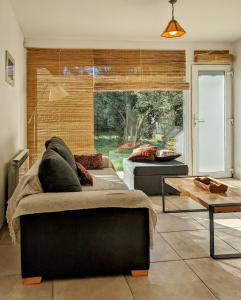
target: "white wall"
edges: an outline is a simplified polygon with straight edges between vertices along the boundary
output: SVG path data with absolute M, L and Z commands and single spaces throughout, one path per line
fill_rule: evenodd
M 235 63 L 234 64 L 234 84 L 233 88 L 234 96 L 234 162 L 235 176 L 241 179 L 241 41 L 235 43 L 234 48 Z
M 0 0 L 0 82 L 0 228 L 4 221 L 4 216 L 5 212 L 4 208 L 6 199 L 7 185 L 7 164 L 12 157 L 21 149 L 25 147 L 26 142 L 25 125 L 25 66 L 26 62 L 25 57 L 25 50 L 23 46 L 24 37 L 17 22 L 11 6 L 9 0 Z M 5 51 L 8 50 L 15 60 L 16 73 L 15 86 L 13 87 L 5 81 Z

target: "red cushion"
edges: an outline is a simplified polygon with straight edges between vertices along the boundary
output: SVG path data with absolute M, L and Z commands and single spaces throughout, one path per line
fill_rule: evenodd
M 139 149 L 137 150 L 136 150 L 130 155 L 128 159 L 132 161 L 139 161 L 143 160 L 154 161 L 155 159 L 153 151 L 143 149 Z
M 84 166 L 77 162 L 76 161 L 77 171 L 80 181 L 81 185 L 93 185 L 93 179 L 91 175 L 86 169 Z
M 133 149 L 133 152 L 136 152 L 141 150 L 150 151 L 154 153 L 156 152 L 158 148 L 157 146 L 153 146 L 149 144 L 144 144 L 135 149 Z
M 75 161 L 79 163 L 87 169 L 103 169 L 103 163 L 102 154 L 93 154 L 91 155 L 74 155 L 75 159 Z

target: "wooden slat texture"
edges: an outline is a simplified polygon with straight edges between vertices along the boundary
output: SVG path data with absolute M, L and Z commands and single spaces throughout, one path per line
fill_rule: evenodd
M 115 91 L 149 91 L 156 90 L 171 91 L 188 89 L 189 85 L 186 81 L 186 62 L 185 51 L 119 50 L 66 49 L 36 49 L 28 48 L 27 53 L 27 93 L 28 147 L 30 151 L 30 165 L 39 157 L 44 150 L 44 142 L 53 135 L 61 136 L 75 154 L 94 153 L 94 107 L 93 102 L 94 92 Z
M 233 58 L 232 54 L 229 53 L 229 50 L 218 50 L 212 51 L 214 50 L 195 50 L 194 53 L 194 58 L 196 63 L 215 64 L 232 64 L 233 60 Z
M 64 139 L 72 151 L 77 154 L 94 152 L 94 125 L 93 102 L 93 59 L 92 50 L 68 50 L 44 49 L 28 49 L 28 121 L 28 146 L 30 150 L 30 160 L 31 164 L 39 157 L 44 150 L 44 142 L 53 135 L 60 136 Z M 66 97 L 62 98 L 55 97 L 54 101 L 49 101 L 50 90 L 56 89 L 56 87 L 64 90 Z
M 96 91 L 127 91 L 134 90 L 141 91 L 162 90 L 166 91 L 183 90 L 188 89 L 189 85 L 186 81 L 186 62 L 185 51 L 163 51 L 141 50 L 94 50 L 94 58 L 95 68 L 94 85 Z

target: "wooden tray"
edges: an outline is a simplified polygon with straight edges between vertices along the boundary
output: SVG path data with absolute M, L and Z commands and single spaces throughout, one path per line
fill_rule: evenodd
M 211 193 L 226 193 L 228 189 L 228 186 L 219 181 L 209 177 L 196 177 L 194 180 L 194 184 L 199 187 L 210 192 Z

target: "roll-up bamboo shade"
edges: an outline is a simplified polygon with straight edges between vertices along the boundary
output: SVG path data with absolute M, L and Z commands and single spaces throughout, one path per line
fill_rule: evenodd
M 60 136 L 64 139 L 74 153 L 94 153 L 94 113 L 93 98 L 94 92 L 115 91 L 131 91 L 135 90 L 144 91 L 160 90 L 171 91 L 188 89 L 189 85 L 186 81 L 186 64 L 185 51 L 169 51 L 133 50 L 107 50 L 77 49 L 35 49 L 29 48 L 27 52 L 27 94 L 28 146 L 30 150 L 30 163 L 34 162 L 44 150 L 44 142 L 53 135 Z
M 229 53 L 229 50 L 218 50 L 212 51 L 214 50 L 195 50 L 194 53 L 194 58 L 196 63 L 215 64 L 232 64 L 233 60 L 233 58 L 232 54 Z
M 189 88 L 189 85 L 186 81 L 186 62 L 185 51 L 161 51 L 139 50 L 94 50 L 94 61 L 95 65 L 94 86 L 96 91 L 117 91 L 140 90 L 144 91 L 153 90 L 184 90 Z
M 44 142 L 53 135 L 60 136 L 64 139 L 70 148 L 75 153 L 94 152 L 94 130 L 93 107 L 93 59 L 92 50 L 66 50 L 28 49 L 28 111 L 27 115 L 28 121 L 28 146 L 30 150 L 30 154 L 31 164 L 44 151 Z M 54 101 L 50 101 L 50 91 L 57 87 L 64 91 L 65 97 L 61 98 L 55 97 Z

